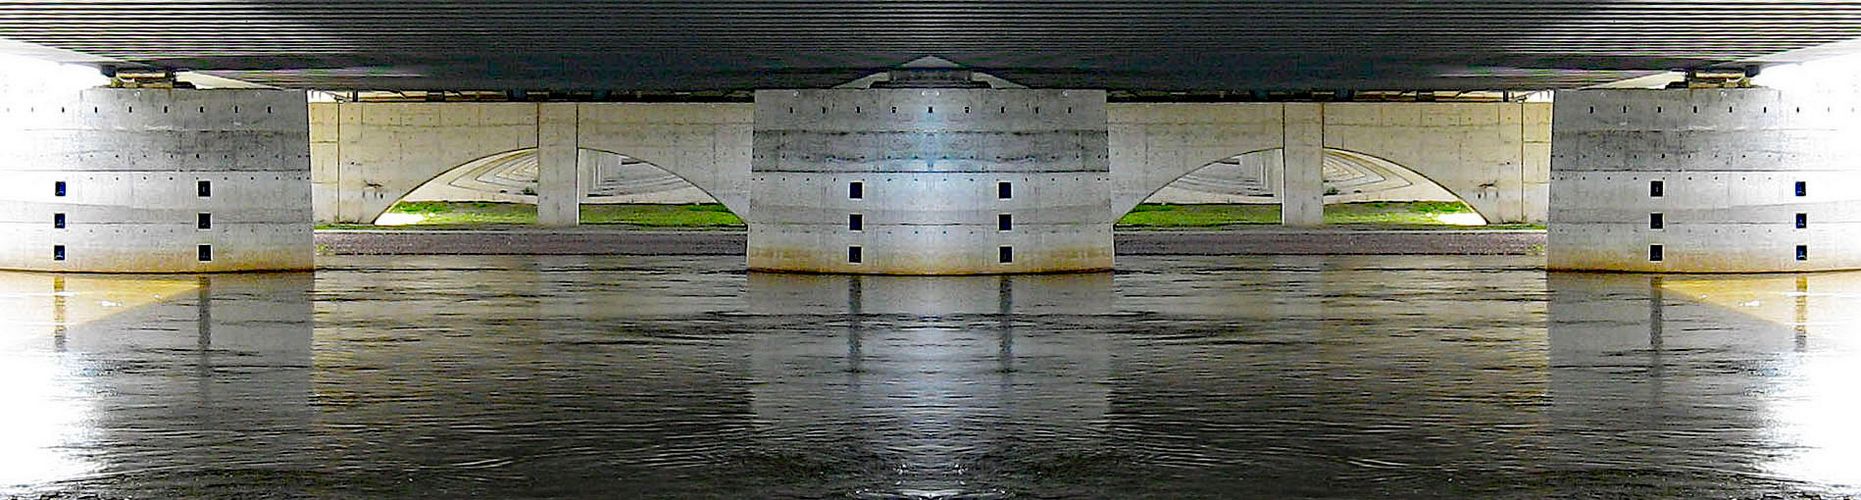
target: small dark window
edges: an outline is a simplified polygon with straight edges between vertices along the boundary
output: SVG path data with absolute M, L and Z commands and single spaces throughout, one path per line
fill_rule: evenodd
M 197 183 L 197 197 L 210 197 L 212 193 L 211 181 L 205 180 L 199 180 Z
M 1663 245 L 1650 245 L 1649 250 L 1649 260 L 1653 262 L 1660 262 L 1664 260 L 1664 250 Z
M 55 181 L 54 185 L 55 197 L 65 197 L 67 194 L 67 183 L 64 181 Z
M 65 229 L 67 225 L 67 216 L 63 213 L 55 213 L 53 219 L 54 229 Z
M 1011 231 L 1013 228 L 1012 214 L 998 214 L 998 231 Z
M 212 250 L 211 245 L 206 244 L 202 244 L 197 247 L 198 255 L 198 260 L 201 262 L 208 262 L 212 261 Z
M 212 229 L 212 216 L 208 213 L 199 213 L 197 216 L 197 229 L 203 230 Z
M 860 214 L 850 214 L 848 218 L 848 227 L 850 231 L 863 231 L 863 216 Z
M 1807 245 L 1796 245 L 1796 260 L 1801 261 L 1808 261 L 1808 249 Z
M 65 261 L 66 259 L 65 245 L 55 245 L 53 248 L 53 261 Z
M 1798 229 L 1806 229 L 1808 222 L 1806 213 L 1799 213 L 1795 215 L 1795 227 Z
M 1650 197 L 1664 197 L 1664 181 L 1658 180 L 1650 181 Z
M 1806 182 L 1802 181 L 1796 181 L 1794 187 L 1794 192 L 1796 197 L 1806 197 Z
M 1011 199 L 1013 196 L 1012 182 L 1003 181 L 998 183 L 998 199 Z
M 858 246 L 850 246 L 848 249 L 848 262 L 850 263 L 857 264 L 862 263 L 863 257 L 862 247 Z
M 1661 213 L 1652 213 L 1650 216 L 1650 229 L 1664 229 L 1664 215 Z
M 863 182 L 855 181 L 849 183 L 848 192 L 848 197 L 851 199 L 863 199 Z
M 998 254 L 999 262 L 1003 264 L 1013 263 L 1013 248 L 1010 246 L 1001 246 L 998 250 Z

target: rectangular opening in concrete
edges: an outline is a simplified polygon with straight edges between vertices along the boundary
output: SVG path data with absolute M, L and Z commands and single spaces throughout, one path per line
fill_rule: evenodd
M 848 217 L 848 227 L 850 231 L 863 231 L 863 216 L 860 214 L 850 214 Z
M 64 181 L 55 181 L 54 185 L 55 197 L 65 197 L 67 194 L 67 183 Z
M 1657 245 L 1650 245 L 1649 250 L 1649 260 L 1652 262 L 1662 262 L 1664 259 L 1664 249 L 1662 245 L 1655 244 Z
M 207 180 L 197 180 L 197 197 L 210 197 L 212 193 L 211 181 Z
M 1012 199 L 1013 195 L 1013 190 L 1012 183 L 1007 181 L 998 182 L 998 199 Z
M 1796 181 L 1794 187 L 1794 192 L 1796 197 L 1806 197 L 1806 182 L 1802 181 Z
M 863 199 L 863 182 L 857 181 L 849 182 L 848 189 L 848 195 L 849 199 Z
M 1650 197 L 1664 197 L 1664 181 L 1658 180 L 1650 181 Z
M 197 216 L 197 229 L 202 230 L 207 230 L 212 228 L 212 218 L 210 213 L 199 213 Z
M 1664 229 L 1664 215 L 1661 213 L 1652 213 L 1650 216 L 1649 228 L 1655 230 L 1659 230 Z
M 210 244 L 200 244 L 197 249 L 197 257 L 200 262 L 208 262 L 212 261 L 212 249 Z
M 1795 227 L 1798 229 L 1806 229 L 1808 221 L 1807 220 L 1807 213 L 1796 213 L 1795 216 Z
M 850 246 L 848 249 L 848 262 L 852 264 L 858 264 L 863 262 L 863 249 L 859 246 Z
M 55 245 L 53 248 L 53 261 L 62 261 L 66 260 L 66 247 L 63 245 Z
M 55 229 L 65 229 L 67 225 L 67 218 L 65 213 L 55 213 L 53 219 L 53 224 Z
M 1011 231 L 1013 228 L 1012 214 L 998 214 L 998 231 Z
M 1013 249 L 1011 246 L 1001 246 L 998 250 L 998 259 L 1000 263 L 1005 264 L 1012 263 L 1014 258 Z
M 1801 261 L 1808 261 L 1808 249 L 1807 245 L 1797 245 L 1795 249 L 1796 251 L 1796 260 Z

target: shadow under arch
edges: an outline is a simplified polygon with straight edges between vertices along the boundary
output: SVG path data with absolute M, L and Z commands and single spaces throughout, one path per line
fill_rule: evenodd
M 1324 204 L 1376 201 L 1427 201 L 1452 199 L 1465 205 L 1481 219 L 1480 225 L 1489 223 L 1494 219 L 1468 200 L 1470 195 L 1438 182 L 1422 172 L 1371 154 L 1340 148 L 1324 148 Z M 1210 162 L 1176 177 L 1152 190 L 1141 199 L 1120 208 L 1120 218 L 1171 189 L 1203 194 L 1204 201 L 1175 203 L 1229 203 L 1274 204 L 1280 201 L 1278 190 L 1283 148 L 1266 148 L 1246 152 Z
M 520 148 L 474 159 L 443 171 L 423 181 L 369 219 L 378 224 L 394 206 L 410 201 L 469 201 L 537 205 L 538 160 L 536 148 Z M 594 183 L 582 189 L 582 203 L 587 204 L 618 203 L 676 204 L 724 202 L 702 187 L 677 173 L 636 157 L 593 148 L 579 148 L 578 152 L 579 174 L 584 182 Z M 601 172 L 602 161 L 588 162 L 588 153 L 616 157 L 614 172 Z M 660 196 L 661 201 L 631 201 L 686 189 L 696 191 L 700 196 L 694 197 L 687 193 L 677 193 L 670 197 Z M 603 174 L 612 174 L 620 179 L 606 179 Z M 634 171 L 629 179 L 627 170 Z M 735 213 L 735 207 L 725 207 Z

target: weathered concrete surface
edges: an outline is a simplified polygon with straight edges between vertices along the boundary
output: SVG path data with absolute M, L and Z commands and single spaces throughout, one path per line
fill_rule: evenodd
M 303 92 L 255 90 L 141 90 L 91 89 L 69 94 L 38 95 L 0 107 L 0 150 L 7 153 L 0 167 L 0 253 L 0 269 L 141 273 L 295 270 L 312 268 L 310 177 L 306 102 Z M 199 245 L 211 245 L 210 260 L 199 259 Z M 64 261 L 54 260 L 54 246 L 64 246 Z M 54 185 L 63 181 L 66 195 L 56 196 Z M 210 183 L 206 197 L 199 192 L 200 182 Z M 58 214 L 63 214 L 65 228 L 54 227 Z M 197 227 L 204 213 L 210 227 Z
M 1772 89 L 1728 90 L 1606 90 L 1561 92 L 1557 95 L 1549 264 L 1552 269 L 1651 272 L 1782 272 L 1861 268 L 1861 212 L 1854 208 L 1861 197 L 1861 114 L 1851 97 L 1833 94 L 1788 95 Z M 1652 261 L 1652 245 L 1661 245 L 1662 260 Z M 1652 182 L 1662 182 L 1663 196 L 1652 196 Z M 1660 213 L 1665 227 L 1653 228 L 1652 217 Z M 1795 195 L 1797 182 L 1806 183 L 1804 196 Z M 1797 214 L 1805 216 L 1807 226 L 1797 228 Z M 1805 246 L 1805 259 L 1798 260 L 1798 246 Z
M 1111 269 L 1111 208 L 1104 91 L 951 89 L 761 90 L 756 95 L 755 138 L 749 228 L 749 267 L 759 270 L 922 275 L 1020 273 Z M 863 195 L 854 199 L 848 191 L 857 182 Z M 851 228 L 850 218 L 861 217 L 861 228 Z M 1011 222 L 1005 231 L 998 223 L 1005 215 Z
M 494 231 L 318 231 L 315 238 L 321 252 L 330 255 L 744 255 L 747 247 L 747 233 L 730 231 L 668 231 L 658 232 L 583 228 L 579 229 Z M 1528 255 L 1540 253 L 1546 244 L 1544 231 L 1410 231 L 1249 229 L 1233 231 L 1145 231 L 1116 234 L 1117 255 L 1292 255 L 1353 254 L 1376 255 Z

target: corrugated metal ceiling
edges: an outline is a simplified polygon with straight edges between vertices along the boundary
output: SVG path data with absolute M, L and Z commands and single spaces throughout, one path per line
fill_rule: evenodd
M 1861 2 L 1649 0 L 1589 1 L 1106 1 L 834 0 L 534 1 L 48 0 L 0 2 L 0 37 L 152 66 L 206 70 L 268 84 L 325 89 L 506 89 L 681 90 L 827 86 L 927 55 L 935 55 L 1031 86 L 1166 90 L 1399 89 L 1536 89 L 1593 84 L 1657 70 L 1735 63 L 1861 36 Z

